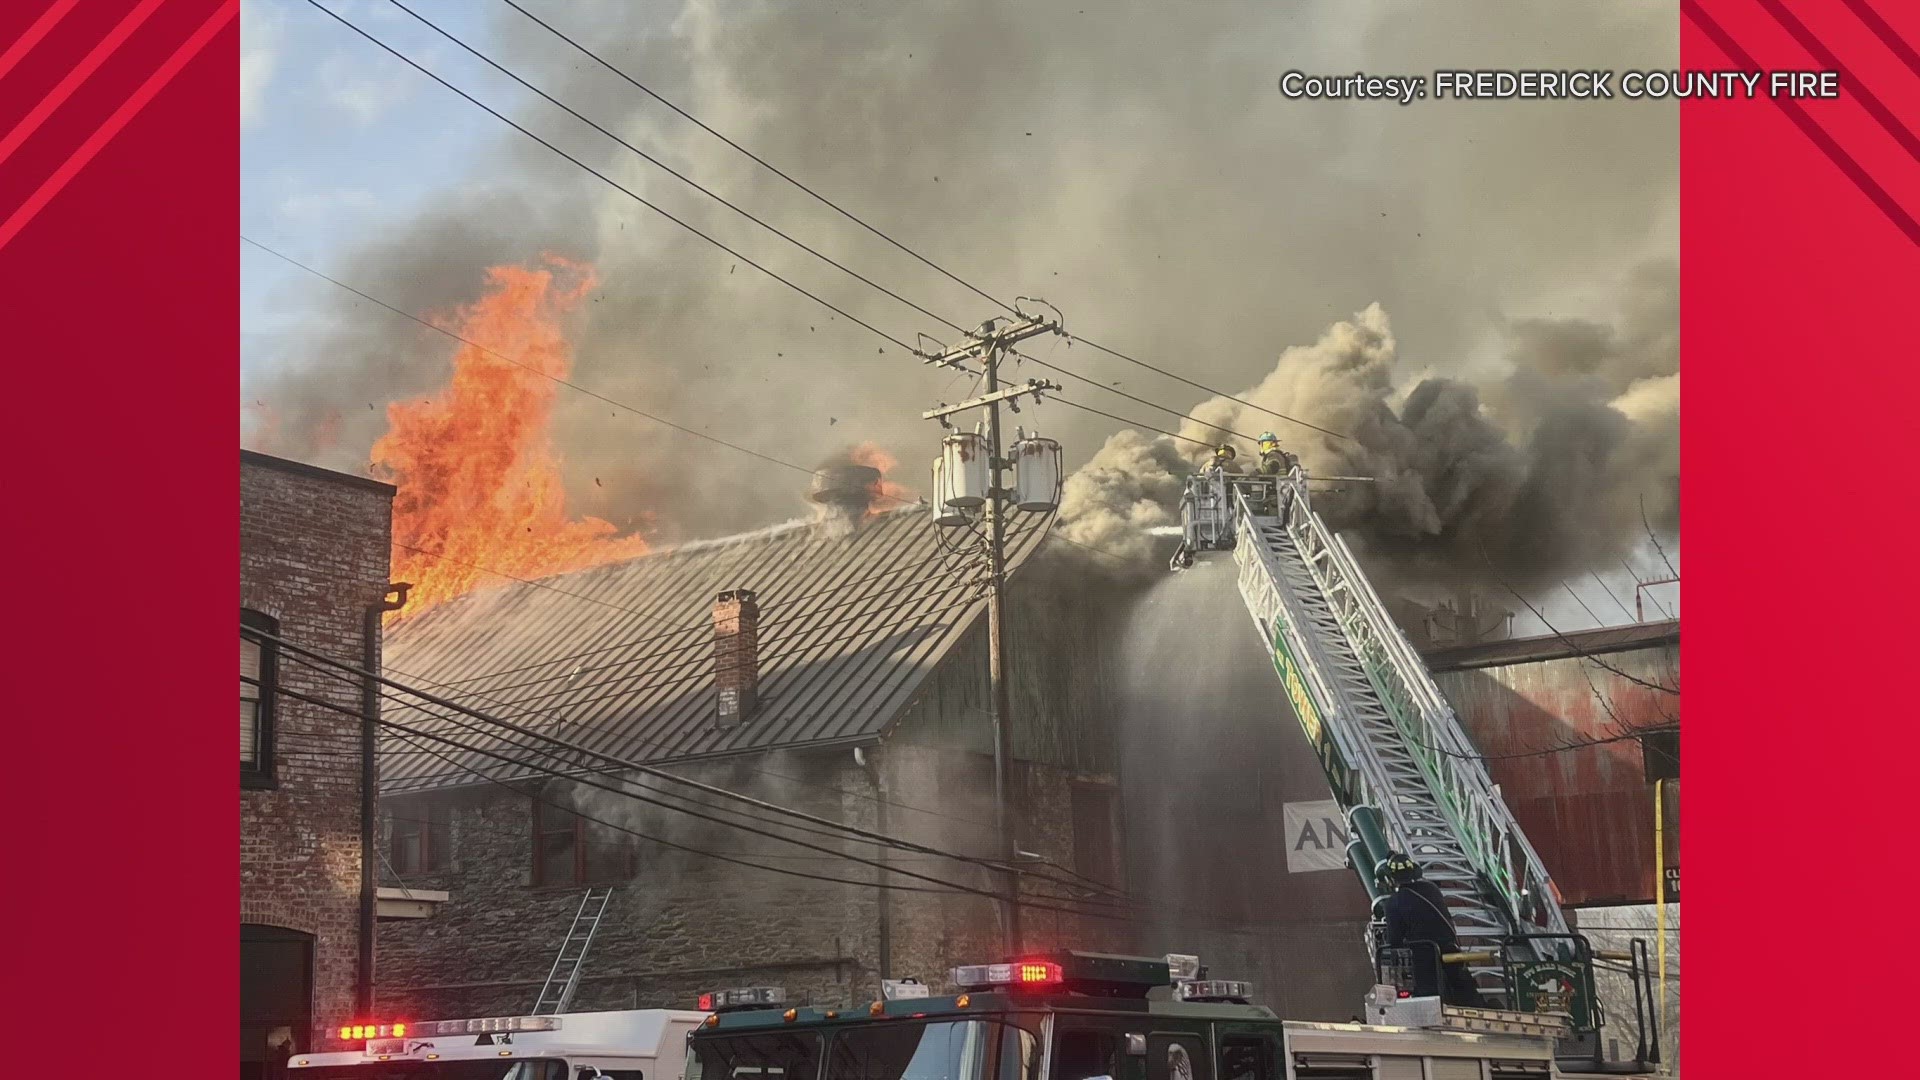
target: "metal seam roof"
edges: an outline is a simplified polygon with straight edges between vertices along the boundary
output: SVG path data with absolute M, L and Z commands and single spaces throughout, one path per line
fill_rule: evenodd
M 384 655 L 388 675 L 482 711 L 620 758 L 656 763 L 877 737 L 912 699 L 920 684 L 985 611 L 976 568 L 956 568 L 924 506 L 873 514 L 850 533 L 823 522 L 800 522 L 687 546 L 527 584 L 515 583 L 458 598 L 390 628 Z M 712 601 L 721 590 L 752 588 L 761 607 L 759 705 L 745 723 L 731 731 L 716 728 L 712 678 Z M 536 774 L 471 752 L 435 745 L 451 762 L 389 740 L 382 752 L 382 789 L 395 794 L 488 782 L 474 768 L 505 780 Z M 389 703 L 388 718 L 517 758 L 528 753 L 462 719 Z M 1047 534 L 1042 517 L 1016 514 L 1009 529 L 1009 571 L 1021 566 Z M 579 767 L 578 755 L 542 759 L 551 768 Z

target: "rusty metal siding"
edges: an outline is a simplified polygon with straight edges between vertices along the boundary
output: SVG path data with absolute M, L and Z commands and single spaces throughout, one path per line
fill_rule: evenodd
M 1570 656 L 1510 664 L 1441 671 L 1435 677 L 1479 751 L 1487 755 L 1489 772 L 1570 905 L 1650 902 L 1654 899 L 1653 785 L 1646 777 L 1641 743 L 1636 738 L 1583 746 L 1633 730 L 1677 725 L 1680 696 L 1636 683 L 1678 687 L 1678 641 L 1611 653 L 1598 658 Z M 1678 863 L 1677 830 L 1668 830 L 1667 862 Z

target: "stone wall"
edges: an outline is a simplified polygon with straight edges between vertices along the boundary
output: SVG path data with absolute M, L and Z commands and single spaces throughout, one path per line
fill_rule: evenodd
M 998 904 L 984 897 L 951 894 L 950 885 L 994 891 L 996 877 L 973 865 L 897 851 L 886 852 L 886 869 L 848 861 L 843 855 L 881 861 L 875 845 L 775 827 L 776 815 L 700 808 L 733 824 L 704 821 L 624 796 L 557 785 L 539 787 L 538 795 L 637 834 L 637 873 L 614 893 L 571 1009 L 689 1006 L 701 990 L 740 985 L 778 984 L 795 1000 L 846 1004 L 873 998 L 883 977 L 914 977 L 941 986 L 950 966 L 1000 956 Z M 419 817 L 423 799 L 449 803 L 451 852 L 444 870 L 408 876 L 402 884 L 449 891 L 453 898 L 430 918 L 381 924 L 381 1010 L 421 1018 L 516 1013 L 530 1009 L 585 889 L 534 887 L 532 870 L 533 788 L 521 796 L 493 787 L 391 800 L 382 813 Z M 674 772 L 793 809 L 963 854 L 992 855 L 991 763 L 978 755 L 916 746 L 884 746 L 868 749 L 862 766 L 849 750 L 789 751 L 675 768 Z M 1076 855 L 1068 806 L 1072 784 L 1093 782 L 1053 766 L 1023 767 L 1016 793 L 1024 813 L 1022 848 L 1072 868 Z M 1029 945 L 1118 948 L 1114 922 L 1034 910 L 1027 915 Z M 1079 907 L 1066 886 L 1047 881 L 1028 889 L 1067 897 L 1028 896 L 1032 904 Z M 819 852 L 742 831 L 737 824 L 780 832 L 829 849 Z M 649 778 L 632 789 L 672 788 Z M 1070 875 L 1041 866 L 1044 873 L 1072 882 Z M 885 969 L 882 959 L 882 916 L 886 921 Z M 881 896 L 880 881 L 899 887 Z

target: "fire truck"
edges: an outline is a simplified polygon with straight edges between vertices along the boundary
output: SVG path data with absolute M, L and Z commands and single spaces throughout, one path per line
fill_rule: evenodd
M 362 1050 L 295 1055 L 288 1063 L 288 1075 L 299 1080 L 594 1080 L 682 1080 L 686 1036 L 710 1014 L 700 1011 L 658 1010 L 624 1010 L 356 1025 L 340 1028 L 341 1041 L 365 1041 Z M 776 1001 L 778 990 L 761 990 L 759 1000 Z M 728 1004 L 746 1004 L 748 1000 L 725 999 Z
M 1279 678 L 1279 695 L 1299 724 L 1350 827 L 1347 860 L 1371 898 L 1374 916 L 1367 944 L 1382 984 L 1405 990 L 1413 955 L 1388 946 L 1381 915 L 1393 886 L 1378 871 L 1397 852 L 1411 858 L 1440 893 L 1458 933 L 1458 952 L 1418 962 L 1464 965 L 1484 1000 L 1520 1013 L 1561 1015 L 1569 1025 L 1559 1048 L 1563 1061 L 1597 1069 L 1630 1069 L 1659 1063 L 1658 1021 L 1644 941 L 1621 953 L 1597 953 L 1565 916 L 1556 886 L 1419 655 L 1395 623 L 1348 546 L 1312 507 L 1308 472 L 1295 460 L 1282 475 L 1232 473 L 1219 462 L 1186 479 L 1181 506 L 1180 541 L 1169 568 L 1184 572 L 1203 559 L 1231 560 L 1243 604 Z M 1628 977 L 1634 1008 L 1633 1059 L 1609 1064 L 1603 1056 L 1603 1025 L 1625 1026 L 1627 1016 L 1607 1017 L 1596 992 L 1596 964 Z M 1418 999 L 1427 1010 L 1441 1008 L 1437 999 Z
M 1368 996 L 1368 1023 L 1287 1022 L 1251 1000 L 1251 986 L 1240 981 L 1206 978 L 1195 957 L 1141 958 L 1067 951 L 953 970 L 954 995 L 901 996 L 841 1007 L 770 1004 L 717 1009 L 688 1037 L 685 1080 L 1528 1080 L 1566 1080 L 1587 1074 L 1562 1071 L 1555 1050 L 1567 1032 L 1564 1015 L 1441 1007 L 1436 999 L 1408 999 L 1392 985 L 1377 986 Z M 1614 1077 L 1646 1074 L 1609 1070 Z

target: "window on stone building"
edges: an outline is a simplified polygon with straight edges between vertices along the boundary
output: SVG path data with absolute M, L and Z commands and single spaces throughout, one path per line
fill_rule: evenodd
M 592 821 L 545 801 L 534 800 L 534 885 L 539 888 L 623 883 L 635 873 L 635 852 L 632 835 L 596 821 Z
M 410 802 L 396 804 L 393 811 L 391 848 L 389 858 L 395 873 L 401 875 L 442 870 L 448 866 L 451 846 L 451 808 L 443 803 Z
M 1071 793 L 1075 868 L 1081 874 L 1106 884 L 1121 885 L 1120 847 L 1118 841 L 1118 807 L 1113 788 L 1104 785 L 1075 784 Z
M 269 787 L 274 781 L 273 750 L 274 691 L 276 672 L 274 645 L 248 634 L 243 630 L 240 641 L 240 763 L 242 786 Z M 242 608 L 241 625 L 273 636 L 278 634 L 279 622 L 264 613 Z

